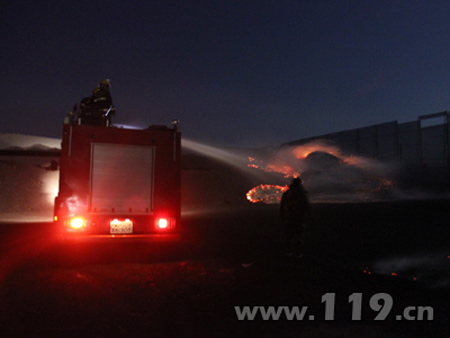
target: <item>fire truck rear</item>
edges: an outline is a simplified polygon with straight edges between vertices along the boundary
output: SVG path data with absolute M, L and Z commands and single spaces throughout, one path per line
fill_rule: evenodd
M 165 239 L 176 240 L 180 239 L 180 133 L 176 122 L 172 127 L 160 126 L 152 126 L 141 130 L 93 125 L 83 125 L 75 123 L 68 123 L 63 125 L 63 133 L 60 168 L 59 193 L 55 201 L 54 220 L 59 225 L 64 237 L 89 238 L 120 238 Z

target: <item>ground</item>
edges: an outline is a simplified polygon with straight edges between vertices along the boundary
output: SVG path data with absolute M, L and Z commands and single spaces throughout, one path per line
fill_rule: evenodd
M 278 184 L 273 177 L 240 168 L 224 162 L 184 151 L 182 161 L 182 194 L 184 238 L 180 243 L 60 243 L 51 220 L 53 183 L 59 174 L 46 169 L 51 158 L 2 157 L 0 164 L 0 185 L 3 192 L 0 196 L 0 337 L 334 337 L 446 337 L 450 331 L 450 259 L 449 228 L 450 200 L 422 200 L 375 203 L 313 203 L 313 223 L 306 229 L 304 255 L 299 262 L 284 257 L 278 205 L 250 204 L 244 196 L 248 190 L 262 183 Z M 239 320 L 235 306 L 308 307 L 305 320 L 288 320 L 284 315 L 278 320 L 263 320 L 260 313 L 252 320 Z M 393 307 L 385 320 L 374 320 L 379 312 L 375 298 L 392 296 Z M 422 308 L 433 309 L 432 320 L 407 320 L 403 314 L 412 306 L 416 307 L 412 314 L 417 317 Z M 352 312 L 358 314 L 357 297 L 361 294 L 361 320 L 352 320 Z M 325 320 L 326 305 L 331 309 L 332 320 Z
M 423 337 L 444 337 L 450 332 L 449 286 L 444 283 L 448 275 L 449 201 L 410 201 L 406 202 L 352 204 L 314 204 L 314 221 L 306 231 L 304 257 L 297 263 L 282 256 L 281 230 L 277 205 L 254 205 L 227 207 L 207 213 L 191 213 L 183 217 L 185 236 L 182 244 L 105 244 L 83 243 L 61 244 L 53 235 L 53 223 L 4 223 L 0 225 L 1 275 L 0 312 L 2 337 L 181 337 Z M 252 321 L 239 321 L 234 306 L 308 306 L 308 315 L 305 320 L 263 320 L 259 315 Z M 385 321 L 373 320 L 378 313 L 369 307 L 370 297 L 380 293 L 393 297 L 393 307 Z M 412 321 L 395 319 L 409 306 L 433 307 L 433 320 Z M 433 256 L 443 264 L 419 268 L 419 264 L 388 265 L 400 258 Z M 352 308 L 349 295 L 362 292 L 362 307 L 361 320 L 351 320 Z M 334 320 L 325 321 L 324 294 L 335 294 Z M 394 265 L 397 271 L 385 271 Z

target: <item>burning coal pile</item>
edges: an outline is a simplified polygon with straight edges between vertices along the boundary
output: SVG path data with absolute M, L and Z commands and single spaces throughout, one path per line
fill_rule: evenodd
M 291 147 L 283 147 L 272 151 L 265 159 L 249 157 L 248 167 L 273 174 L 274 182 L 265 182 L 247 192 L 247 199 L 251 202 L 275 203 L 279 203 L 283 192 L 287 190 L 290 180 L 295 177 L 301 177 L 312 201 L 317 202 L 365 202 L 390 199 L 394 190 L 394 183 L 392 178 L 394 174 L 394 167 L 388 164 L 359 156 L 345 154 L 337 146 L 318 141 L 303 145 Z

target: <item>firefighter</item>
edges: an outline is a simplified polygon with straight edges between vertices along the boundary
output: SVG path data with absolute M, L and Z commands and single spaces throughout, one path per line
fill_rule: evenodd
M 290 257 L 297 259 L 302 257 L 302 249 L 304 228 L 306 223 L 309 222 L 311 215 L 310 203 L 308 198 L 307 193 L 302 184 L 302 180 L 299 178 L 294 178 L 287 191 L 282 196 L 280 209 L 281 213 L 281 217 L 284 225 L 284 237 L 286 253 Z
M 109 90 L 111 87 L 111 83 L 109 79 L 100 81 L 99 85 L 93 92 L 93 102 L 104 119 L 106 123 L 106 125 L 110 125 L 111 121 L 111 115 L 115 115 L 115 110 Z
M 92 96 L 83 99 L 80 103 L 80 116 L 83 124 L 103 125 L 107 126 L 111 126 L 111 116 L 115 114 L 115 110 L 109 90 L 111 86 L 111 83 L 109 79 L 101 81 L 98 86 L 92 92 Z

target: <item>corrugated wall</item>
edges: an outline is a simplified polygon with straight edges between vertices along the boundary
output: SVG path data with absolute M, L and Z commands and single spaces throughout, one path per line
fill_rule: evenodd
M 297 140 L 283 145 L 285 146 L 305 144 L 315 140 L 323 140 L 337 145 L 344 151 L 348 153 L 383 160 L 395 160 L 405 165 L 435 167 L 449 167 L 449 151 L 450 147 L 449 140 L 449 111 L 440 113 L 420 116 L 417 121 L 410 122 L 399 124 L 395 121 L 344 131 L 308 138 Z

